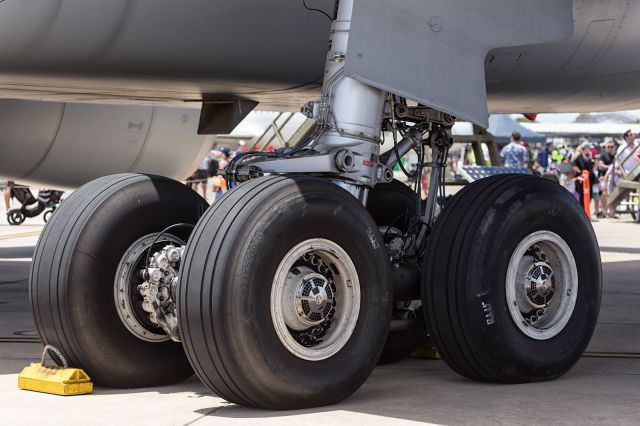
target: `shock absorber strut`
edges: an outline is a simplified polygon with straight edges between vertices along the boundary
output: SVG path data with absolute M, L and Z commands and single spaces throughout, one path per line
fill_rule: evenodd
M 313 138 L 290 150 L 286 150 L 267 156 L 263 153 L 253 153 L 253 159 L 232 162 L 226 173 L 236 179 L 249 179 L 267 173 L 313 173 L 327 175 L 365 204 L 368 189 L 383 179 L 385 168 L 379 161 L 380 137 L 387 93 L 383 91 L 344 75 L 344 65 L 347 60 L 349 36 L 355 0 L 340 0 L 335 19 L 332 23 L 330 35 L 330 48 L 326 59 L 321 100 L 306 104 L 302 112 L 318 121 Z
M 332 24 L 330 35 L 330 50 L 327 55 L 322 94 L 319 111 L 318 125 L 325 129 L 317 145 L 319 150 L 328 152 L 337 151 L 343 160 L 338 166 L 353 171 L 358 171 L 359 182 L 365 186 L 339 183 L 362 201 L 366 202 L 366 185 L 375 186 L 380 142 L 380 134 L 386 97 L 386 92 L 344 75 L 344 63 L 347 58 L 347 51 L 354 0 L 339 0 L 337 15 Z M 345 154 L 351 163 L 344 164 Z

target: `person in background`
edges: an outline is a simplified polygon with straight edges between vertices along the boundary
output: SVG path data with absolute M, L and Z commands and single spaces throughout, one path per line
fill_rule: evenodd
M 224 177 L 215 175 L 212 179 L 212 189 L 215 195 L 214 202 L 218 200 L 226 191 L 226 181 Z M 229 148 L 225 147 L 221 147 L 219 150 L 215 151 L 214 150 L 217 162 L 217 166 L 219 170 L 223 170 L 227 167 L 229 158 L 230 152 Z
M 3 191 L 4 196 L 4 200 L 6 211 L 8 213 L 11 207 L 10 204 L 11 198 L 11 194 L 14 183 L 13 181 L 7 181 Z
M 627 146 L 631 147 L 635 147 L 637 145 L 636 140 L 636 135 L 629 129 L 623 134 L 623 138 L 627 145 Z
M 200 185 L 203 197 L 206 199 L 207 193 L 207 188 L 211 162 L 212 161 L 211 150 L 202 160 L 195 172 L 187 178 L 186 185 L 198 192 L 198 186 Z
M 576 176 L 581 176 L 584 170 L 588 171 L 591 192 L 591 196 L 594 197 L 594 186 L 596 183 L 596 177 L 593 170 L 594 165 L 590 148 L 588 143 L 585 142 L 579 146 L 574 154 L 574 159 L 572 163 L 574 170 Z M 580 202 L 584 209 L 585 205 L 585 201 L 584 197 L 583 184 L 580 180 L 576 179 L 575 186 L 579 196 Z M 596 215 L 592 215 L 592 221 L 597 221 Z
M 550 149 L 547 144 L 546 146 L 541 146 L 537 157 L 537 161 L 539 165 L 541 174 L 544 174 L 548 172 L 549 166 Z
M 564 157 L 560 150 L 554 148 L 552 153 L 551 156 L 553 162 L 558 166 L 561 164 Z
M 569 147 L 565 145 L 560 148 L 559 152 L 563 160 L 567 157 L 567 155 L 569 152 Z
M 580 198 L 579 195 L 576 191 L 575 178 L 575 173 L 573 167 L 568 163 L 563 163 L 558 167 L 559 175 L 559 184 L 569 191 L 578 202 Z
M 610 185 L 608 181 L 611 176 L 610 169 L 612 168 L 615 161 L 615 156 L 617 149 L 617 143 L 614 137 L 603 144 L 603 152 L 598 156 L 597 166 L 599 173 L 599 184 L 601 192 L 601 211 L 598 212 L 598 217 L 603 218 L 606 216 L 613 217 L 618 217 L 614 214 L 609 214 L 609 208 L 608 201 Z
M 245 141 L 244 140 L 240 140 L 239 143 L 239 145 L 236 151 L 236 153 L 244 153 L 249 151 Z
M 527 168 L 529 160 L 528 149 L 521 145 L 525 143 L 521 141 L 521 134 L 515 130 L 511 136 L 511 142 L 504 147 L 501 151 L 500 154 L 503 159 L 505 167 L 520 168 Z

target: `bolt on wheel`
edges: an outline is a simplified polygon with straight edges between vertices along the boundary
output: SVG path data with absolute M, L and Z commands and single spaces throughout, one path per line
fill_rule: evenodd
M 350 338 L 357 322 L 360 305 L 360 286 L 355 266 L 346 252 L 334 242 L 324 239 L 311 239 L 302 242 L 291 249 L 281 261 L 274 278 L 270 303 L 272 320 L 278 336 L 283 345 L 292 353 L 302 359 L 314 361 L 329 358 L 340 350 Z

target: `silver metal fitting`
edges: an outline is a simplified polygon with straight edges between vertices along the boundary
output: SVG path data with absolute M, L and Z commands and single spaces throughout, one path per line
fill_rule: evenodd
M 321 102 L 319 101 L 309 101 L 301 108 L 300 112 L 308 118 L 317 120 L 320 116 Z
M 149 314 L 149 320 L 163 329 L 172 341 L 181 342 L 179 334 L 175 299 L 177 291 L 178 271 L 178 264 L 184 256 L 184 246 L 177 247 L 173 245 L 168 245 L 153 255 L 150 266 L 147 270 L 147 280 L 136 288 L 143 297 L 142 309 Z
M 335 162 L 338 169 L 343 172 L 348 172 L 354 169 L 355 165 L 355 157 L 353 153 L 348 150 L 340 150 L 335 157 Z

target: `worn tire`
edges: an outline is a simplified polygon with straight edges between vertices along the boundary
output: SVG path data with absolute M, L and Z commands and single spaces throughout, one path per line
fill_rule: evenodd
M 518 383 L 554 379 L 567 372 L 578 360 L 588 345 L 597 321 L 601 291 L 601 269 L 598 245 L 592 228 L 581 207 L 563 187 L 540 178 L 515 175 L 503 175 L 480 180 L 468 186 L 455 197 L 439 219 L 430 237 L 424 265 L 423 294 L 429 328 L 438 350 L 448 365 L 463 376 L 477 380 L 505 383 Z M 566 280 L 577 289 L 574 308 L 557 308 L 567 315 L 549 316 L 550 320 L 565 318 L 566 323 L 559 322 L 554 332 L 552 321 L 547 329 L 538 330 L 532 327 L 532 333 L 550 333 L 533 338 L 524 332 L 529 326 L 522 322 L 517 324 L 507 305 L 507 274 L 514 250 L 531 236 L 541 232 L 554 233 L 564 241 L 573 260 L 578 281 Z M 558 296 L 560 301 L 569 300 L 574 288 L 567 292 L 568 299 Z M 547 300 L 549 310 L 554 305 Z
M 252 180 L 225 194 L 206 214 L 198 224 L 188 244 L 180 274 L 178 309 L 180 329 L 186 353 L 199 378 L 218 395 L 233 403 L 269 409 L 296 409 L 332 404 L 347 397 L 360 387 L 372 371 L 381 352 L 390 318 L 391 307 L 388 264 L 381 235 L 369 214 L 355 198 L 334 184 L 319 178 L 271 176 Z M 351 257 L 360 283 L 360 309 L 352 333 L 337 352 L 322 360 L 303 359 L 287 348 L 278 335 L 270 303 L 277 269 L 292 248 L 315 237 L 335 242 Z
M 368 194 L 367 209 L 370 213 L 379 227 L 386 226 L 393 226 L 406 233 L 416 210 L 416 194 L 406 185 L 394 179 L 391 183 L 379 184 Z M 383 364 L 393 363 L 407 357 L 422 345 L 429 338 L 424 321 L 424 316 L 419 312 L 416 318 L 416 327 L 410 330 L 390 331 L 378 363 Z
M 200 214 L 208 206 L 203 199 L 180 183 L 164 177 L 133 174 L 121 174 L 101 178 L 88 183 L 76 191 L 62 204 L 45 227 L 35 251 L 30 274 L 30 299 L 38 332 L 43 342 L 54 346 L 60 350 L 72 366 L 83 368 L 97 384 L 120 388 L 141 387 L 172 384 L 190 376 L 192 372 L 181 345 L 169 341 L 151 343 L 138 339 L 126 329 L 115 308 L 114 293 L 114 282 L 117 266 L 128 247 L 141 236 L 158 232 L 172 224 L 180 222 L 196 223 Z

